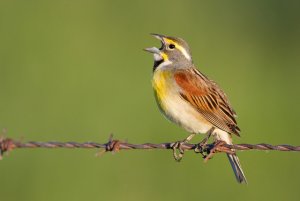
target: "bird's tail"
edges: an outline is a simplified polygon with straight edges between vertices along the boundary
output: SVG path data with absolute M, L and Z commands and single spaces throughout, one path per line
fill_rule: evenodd
M 246 183 L 247 185 L 247 181 L 243 171 L 241 167 L 241 165 L 238 158 L 236 154 L 227 154 L 229 160 L 235 175 L 238 182 L 241 183 Z

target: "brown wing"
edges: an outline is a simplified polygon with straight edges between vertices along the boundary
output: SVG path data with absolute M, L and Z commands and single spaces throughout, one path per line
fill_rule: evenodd
M 224 92 L 220 89 L 216 83 L 210 80 L 196 69 L 192 68 L 191 69 L 181 70 L 177 71 L 174 75 L 175 80 L 181 90 L 180 92 L 181 96 L 200 112 L 207 120 L 215 126 L 229 133 L 235 134 L 239 136 L 240 130 L 235 119 L 235 113 L 230 105 L 228 100 Z

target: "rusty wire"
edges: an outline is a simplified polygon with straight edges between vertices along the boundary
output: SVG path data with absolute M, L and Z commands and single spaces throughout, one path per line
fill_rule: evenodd
M 175 142 L 169 143 L 170 142 L 155 144 L 151 143 L 137 144 L 133 144 L 112 139 L 112 136 L 110 136 L 109 141 L 103 144 L 94 142 L 86 142 L 82 143 L 74 142 L 58 142 L 54 141 L 46 142 L 34 142 L 36 141 L 22 142 L 7 138 L 0 137 L 0 158 L 2 158 L 3 154 L 14 149 L 27 148 L 90 148 L 102 149 L 106 152 L 115 152 L 120 150 L 141 149 L 172 149 Z M 300 151 L 300 146 L 284 145 L 272 145 L 263 143 L 257 144 L 241 144 L 229 145 L 225 143 L 220 143 L 220 141 L 209 144 L 204 145 L 196 144 L 182 144 L 180 148 L 185 151 L 190 150 L 194 150 L 198 149 L 202 153 L 206 153 L 206 155 L 211 155 L 218 152 L 232 153 L 232 149 L 239 150 L 265 150 L 288 151 Z

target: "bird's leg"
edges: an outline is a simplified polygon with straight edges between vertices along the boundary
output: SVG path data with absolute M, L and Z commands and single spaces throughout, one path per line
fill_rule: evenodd
M 206 137 L 199 143 L 201 147 L 202 146 L 205 146 L 207 143 L 209 139 L 213 133 L 213 132 L 215 129 L 215 127 L 213 127 L 206 133 Z
M 192 134 L 190 135 L 185 139 L 184 140 L 175 142 L 172 146 L 173 150 L 173 155 L 174 159 L 178 162 L 180 162 L 183 157 L 184 153 L 184 150 L 182 149 L 182 145 L 187 143 L 197 134 Z M 177 154 L 177 149 L 179 150 L 179 154 Z
M 205 146 L 206 146 L 208 141 L 212 134 L 215 129 L 215 127 L 212 127 L 206 134 L 206 136 L 197 146 L 194 150 L 196 153 L 200 153 L 203 157 L 204 158 L 206 158 L 206 155 L 204 153 L 206 150 Z

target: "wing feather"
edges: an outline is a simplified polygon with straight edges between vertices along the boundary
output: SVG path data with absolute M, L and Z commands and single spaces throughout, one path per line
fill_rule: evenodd
M 236 114 L 230 105 L 225 93 L 221 90 L 215 82 L 209 79 L 197 70 L 194 68 L 177 71 L 174 75 L 175 80 L 180 89 L 180 96 L 188 102 L 211 123 L 215 126 L 229 133 L 235 134 L 239 136 L 240 130 L 235 119 Z

